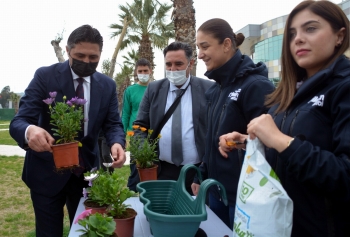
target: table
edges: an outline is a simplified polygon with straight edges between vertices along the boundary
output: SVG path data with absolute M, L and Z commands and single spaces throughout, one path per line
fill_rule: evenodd
M 134 237 L 153 237 L 150 232 L 149 224 L 144 214 L 143 207 L 143 203 L 139 202 L 139 197 L 131 197 L 125 201 L 125 204 L 129 204 L 137 213 L 135 220 L 134 231 Z M 208 237 L 223 237 L 226 235 L 230 237 L 234 234 L 206 205 L 207 216 L 207 220 L 201 222 L 200 226 L 206 233 Z M 71 227 L 70 232 L 68 237 L 78 237 L 80 233 L 75 231 L 81 228 L 79 224 L 75 224 L 73 223 Z M 85 199 L 81 198 L 77 211 L 75 215 L 74 221 L 80 213 L 84 211 L 84 207 L 83 203 Z

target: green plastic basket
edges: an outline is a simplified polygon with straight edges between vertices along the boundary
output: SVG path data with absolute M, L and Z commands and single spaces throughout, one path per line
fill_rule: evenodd
M 199 169 L 193 165 L 185 165 L 182 169 L 178 181 L 166 180 L 147 181 L 137 184 L 137 189 L 140 194 L 140 200 L 144 205 L 144 213 L 150 224 L 151 231 L 154 237 L 194 237 L 198 229 L 201 222 L 207 220 L 207 214 L 205 205 L 206 193 L 210 186 L 218 184 L 224 204 L 227 205 L 226 191 L 223 185 L 214 179 L 208 179 L 201 183 L 200 190 L 195 200 L 186 190 L 185 185 L 185 179 L 187 170 L 192 169 L 196 169 L 198 177 L 201 179 L 201 175 Z

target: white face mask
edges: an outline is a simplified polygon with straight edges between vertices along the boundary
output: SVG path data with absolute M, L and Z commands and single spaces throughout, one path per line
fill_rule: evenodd
M 148 82 L 149 78 L 149 74 L 137 74 L 138 78 L 140 81 L 140 82 L 144 83 Z
M 187 69 L 190 64 L 188 64 L 187 68 L 184 70 L 176 71 L 172 71 L 166 70 L 166 76 L 170 82 L 174 84 L 175 86 L 179 86 L 183 85 L 186 81 L 187 80 L 186 73 Z

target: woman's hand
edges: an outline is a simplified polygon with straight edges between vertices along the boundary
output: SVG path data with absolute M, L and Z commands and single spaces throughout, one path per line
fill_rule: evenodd
M 245 144 L 244 143 L 245 139 L 247 139 L 248 135 L 241 134 L 237 132 L 234 132 L 230 133 L 220 136 L 219 141 L 219 148 L 218 146 L 219 151 L 223 157 L 227 158 L 228 157 L 227 153 L 232 151 L 234 149 L 240 149 L 245 148 Z M 243 144 L 236 144 L 236 142 L 239 142 Z
M 288 147 L 288 143 L 292 140 L 292 137 L 290 137 L 282 133 L 278 128 L 272 118 L 270 114 L 264 114 L 254 119 L 249 123 L 247 127 L 247 131 L 250 136 L 250 139 L 255 139 L 257 136 L 263 144 L 267 147 L 276 149 L 279 153 L 286 149 Z

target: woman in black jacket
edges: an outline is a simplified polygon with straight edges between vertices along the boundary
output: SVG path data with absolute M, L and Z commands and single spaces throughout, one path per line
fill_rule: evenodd
M 229 203 L 229 206 L 225 206 L 221 201 L 217 188 L 210 189 L 209 194 L 209 203 L 210 207 L 216 214 L 228 226 L 232 229 L 236 197 L 236 193 L 239 176 L 243 158 L 244 155 L 241 150 L 230 153 L 228 158 L 224 158 L 217 149 L 220 136 L 231 131 L 236 131 L 245 132 L 248 122 L 254 118 L 262 114 L 267 112 L 264 102 L 265 96 L 273 91 L 274 87 L 267 77 L 267 67 L 262 63 L 254 64 L 252 60 L 246 55 L 242 55 L 240 51 L 237 47 L 243 42 L 244 38 L 243 34 L 239 34 L 235 35 L 232 29 L 228 23 L 221 19 L 211 19 L 202 24 L 199 28 L 197 34 L 197 46 L 199 50 L 198 58 L 205 62 L 207 69 L 206 76 L 216 82 L 206 93 L 208 105 L 207 119 L 207 131 L 206 135 L 205 152 L 202 165 L 200 167 L 203 178 L 212 178 L 222 183 L 225 187 Z M 197 194 L 200 186 L 196 178 L 192 186 L 192 190 L 195 195 Z
M 248 124 L 247 131 L 251 138 L 258 137 L 268 148 L 266 152 L 266 158 L 279 177 L 283 186 L 294 203 L 292 236 L 298 237 L 309 236 L 350 236 L 350 110 L 350 62 L 343 54 L 349 47 L 349 21 L 339 6 L 328 1 L 304 1 L 295 7 L 290 14 L 286 23 L 283 41 L 282 56 L 282 77 L 279 85 L 275 92 L 268 96 L 267 104 L 271 107 L 268 114 L 254 119 Z M 229 152 L 229 148 L 226 144 L 227 141 L 243 141 L 247 136 L 235 132 L 220 137 L 220 150 L 225 157 Z

